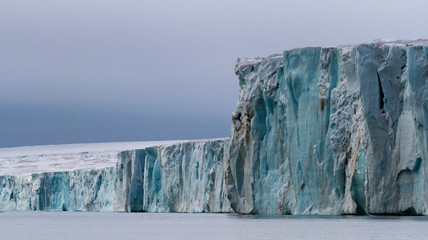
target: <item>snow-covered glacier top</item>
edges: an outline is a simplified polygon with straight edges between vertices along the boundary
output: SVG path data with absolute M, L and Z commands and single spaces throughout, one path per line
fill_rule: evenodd
M 112 167 L 117 163 L 118 159 L 117 154 L 121 151 L 136 149 L 141 149 L 154 146 L 168 145 L 186 141 L 180 140 L 170 140 L 168 141 L 153 141 L 131 142 L 120 142 L 100 143 L 78 144 L 51 145 L 18 147 L 6 148 L 0 148 L 0 176 L 5 175 L 24 176 L 36 173 L 70 171 L 80 169 L 99 169 L 108 167 Z
M 244 67 L 251 67 L 256 64 L 264 61 L 268 59 L 273 59 L 277 58 L 281 59 L 283 58 L 283 54 L 276 53 L 268 56 L 269 57 L 257 57 L 253 58 L 241 57 L 237 59 L 235 66 L 235 71 L 238 75 L 238 71 L 246 68 Z M 377 39 L 372 43 L 376 44 L 390 46 L 394 45 L 399 46 L 421 46 L 428 45 L 428 39 L 407 40 L 399 39 Z M 323 47 L 321 48 L 332 48 L 343 49 L 356 47 L 365 43 L 359 43 L 357 44 L 345 44 Z M 292 51 L 296 49 L 289 49 L 284 51 L 285 52 Z M 300 48 L 295 48 L 298 49 Z

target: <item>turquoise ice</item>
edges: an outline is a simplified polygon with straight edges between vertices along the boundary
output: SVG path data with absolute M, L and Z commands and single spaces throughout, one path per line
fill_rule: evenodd
M 240 91 L 238 104 L 234 113 L 227 162 L 226 179 L 231 205 L 237 213 L 289 214 L 427 214 L 428 189 L 426 172 L 428 129 L 428 41 L 415 41 L 379 41 L 367 44 L 321 48 L 305 48 L 286 51 L 280 56 L 256 59 L 238 59 L 235 71 L 239 77 Z

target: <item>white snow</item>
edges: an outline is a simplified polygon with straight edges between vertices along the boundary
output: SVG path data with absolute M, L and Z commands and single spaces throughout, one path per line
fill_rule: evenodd
M 0 148 L 0 176 L 5 175 L 10 175 L 21 176 L 30 175 L 34 173 L 70 171 L 80 169 L 99 169 L 109 167 L 114 167 L 118 160 L 117 155 L 120 151 L 139 149 L 155 146 L 175 144 L 175 143 L 186 142 L 185 140 L 171 140 L 167 141 L 155 141 L 133 142 L 121 142 L 99 143 L 77 144 L 51 145 L 18 147 L 8 148 Z

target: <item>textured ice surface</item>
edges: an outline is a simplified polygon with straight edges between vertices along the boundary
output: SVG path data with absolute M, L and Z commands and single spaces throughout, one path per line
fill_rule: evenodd
M 157 145 L 173 144 L 181 141 L 156 141 L 152 142 L 132 142 L 54 145 L 10 148 L 0 148 L 0 210 L 78 210 L 85 211 L 114 210 L 116 202 L 116 165 L 118 161 L 118 153 L 124 150 L 149 147 Z
M 115 167 L 118 161 L 118 153 L 123 150 L 149 147 L 157 145 L 173 144 L 181 141 L 157 141 L 154 142 L 95 143 L 91 144 L 76 144 L 7 148 L 0 149 L 0 210 L 53 210 L 110 211 L 115 210 L 117 194 L 116 183 L 117 172 Z
M 33 174 L 30 176 L 0 176 L 1 191 L 0 194 L 0 210 L 46 210 L 67 211 L 71 210 L 76 211 L 111 211 L 115 210 L 116 196 L 115 182 L 116 178 L 116 172 L 114 167 L 92 170 L 86 169 L 62 172 L 49 172 L 37 174 Z
M 0 209 L 5 210 L 57 210 L 104 211 L 201 212 L 219 212 L 230 211 L 224 188 L 224 182 L 223 157 L 225 140 L 202 140 L 193 142 L 187 141 L 172 141 L 67 145 L 11 148 L 0 149 Z M 143 150 L 121 151 L 133 148 L 143 148 Z
M 117 168 L 118 172 L 118 183 L 123 193 L 118 195 L 118 203 L 121 203 L 117 210 L 134 211 L 163 212 L 231 212 L 230 206 L 225 189 L 224 178 L 224 150 L 227 140 L 223 139 L 181 143 L 165 146 L 151 147 L 140 150 L 122 152 Z
M 428 138 L 428 40 L 413 41 L 379 41 L 369 44 L 354 45 L 325 48 L 305 48 L 286 51 L 282 55 L 250 60 L 238 59 L 235 70 L 239 78 L 240 90 L 238 103 L 233 117 L 230 146 L 226 160 L 226 181 L 232 206 L 235 211 L 241 213 L 292 214 L 427 214 L 428 188 L 427 142 Z

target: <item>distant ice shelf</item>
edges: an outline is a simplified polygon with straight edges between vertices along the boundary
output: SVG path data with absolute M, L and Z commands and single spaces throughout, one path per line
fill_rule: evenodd
M 0 206 L 1 210 L 112 211 L 191 212 L 218 212 L 231 211 L 224 192 L 223 157 L 225 140 L 220 139 L 212 140 L 139 142 L 121 143 L 80 144 L 9 148 L 0 149 Z
M 52 145 L 32 146 L 5 148 L 0 148 L 0 175 L 26 176 L 37 173 L 70 171 L 84 169 L 92 170 L 115 166 L 118 161 L 118 153 L 122 151 L 136 149 L 143 149 L 149 147 L 175 144 L 187 141 L 183 140 L 173 140 L 171 141 L 154 141 L 132 142 L 89 143 L 85 144 L 74 144 Z

